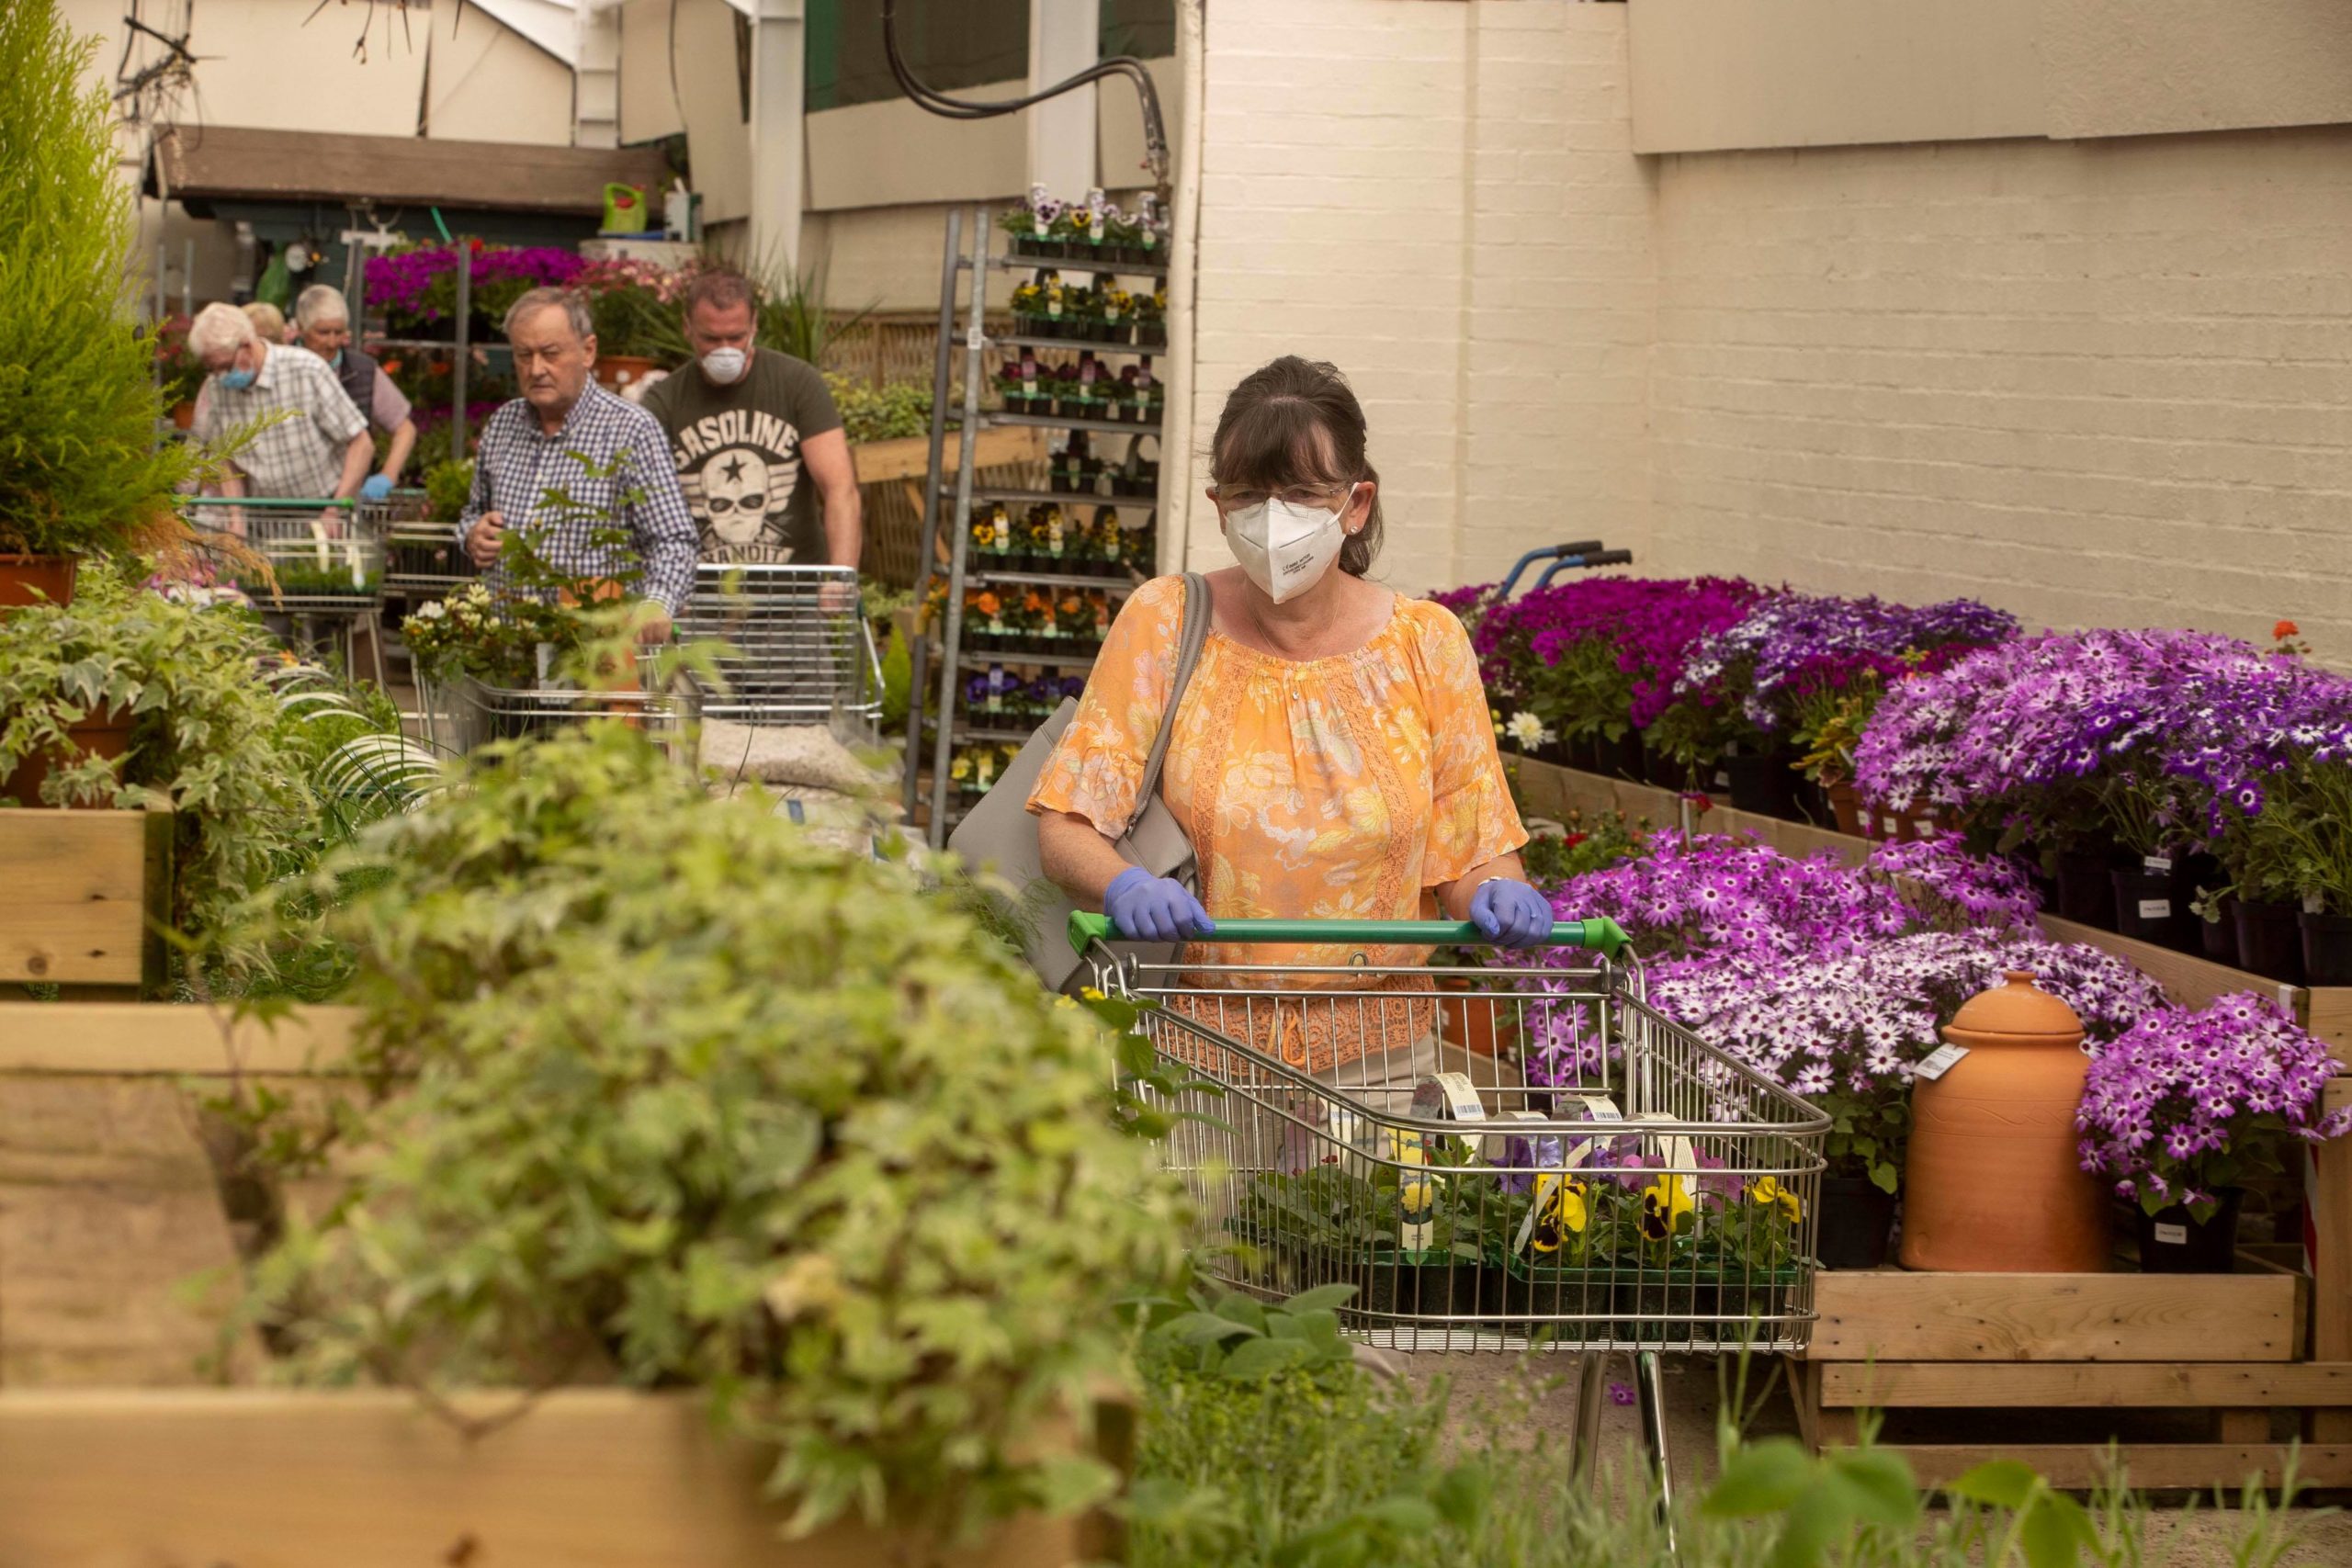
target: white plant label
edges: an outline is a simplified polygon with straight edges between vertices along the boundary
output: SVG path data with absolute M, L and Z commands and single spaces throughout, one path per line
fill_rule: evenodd
M 2154 1237 L 2161 1245 L 2186 1245 L 2188 1239 L 2188 1227 L 2182 1224 L 2158 1223 L 2154 1225 Z
M 1899 835 L 1901 829 L 1900 819 L 1891 816 L 1883 818 L 1883 831 L 1890 837 Z
M 2150 855 L 2143 858 L 2143 870 L 2149 874 L 2170 875 L 2174 870 L 2174 863 L 2170 857 L 2162 855 Z
M 1968 1054 L 1968 1047 L 1947 1043 L 1939 1047 L 1920 1062 L 1915 1069 L 1915 1078 L 1932 1081 L 1939 1078 Z
M 2172 905 L 2168 899 L 2143 899 L 2138 901 L 2138 913 L 2142 919 L 2159 919 L 2171 918 Z

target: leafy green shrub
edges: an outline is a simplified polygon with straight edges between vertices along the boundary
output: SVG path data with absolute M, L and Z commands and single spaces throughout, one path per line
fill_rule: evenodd
M 2152 1558 L 2146 1510 L 2120 1486 L 2101 1489 L 2086 1506 L 2053 1491 L 2027 1466 L 2009 1460 L 1982 1464 L 1943 1490 L 1944 1511 L 1929 1516 L 1909 1466 L 1898 1454 L 1869 1445 L 1812 1456 L 1787 1437 L 1745 1441 L 1728 1420 L 1720 1431 L 1720 1476 L 1706 1491 L 1678 1505 L 1671 1545 L 1638 1469 L 1620 1484 L 1603 1465 L 1600 1487 L 1573 1478 L 1568 1446 L 1542 1435 L 1532 1406 L 1547 1390 L 1539 1365 L 1498 1404 L 1463 1412 L 1444 1384 L 1377 1383 L 1351 1364 L 1330 1317 L 1350 1287 L 1332 1287 L 1270 1306 L 1227 1295 L 1151 1303 L 1139 1357 L 1146 1390 L 1131 1506 L 1130 1562 L 1138 1568 L 1385 1568 L 1400 1563 L 1457 1563 L 1483 1568 L 2136 1568 Z M 2220 1562 L 2268 1565 L 2290 1559 L 2297 1531 L 2254 1484 L 2240 1495 L 2237 1535 Z M 1725 1404 L 1739 1409 L 1746 1394 L 1743 1370 Z
M 191 446 L 154 439 L 164 404 L 151 378 L 154 346 L 139 335 L 128 292 L 136 287 L 130 188 L 119 177 L 106 89 L 84 81 L 96 41 L 77 39 L 51 0 L 12 0 L 0 13 L 0 148 L 6 149 L 6 172 L 0 183 L 0 551 L 41 554 L 121 553 L 161 548 L 186 536 L 173 503 L 175 490 L 204 470 L 204 457 Z
M 213 931 L 249 893 L 296 861 L 316 836 L 319 814 L 302 764 L 281 725 L 280 705 L 259 671 L 280 656 L 256 620 L 241 609 L 192 607 L 135 588 L 109 571 L 85 570 L 74 603 L 19 609 L 0 622 L 0 775 L 35 753 L 72 757 L 67 728 L 89 716 L 127 711 L 135 720 L 125 758 L 88 758 L 50 773 L 43 802 L 134 808 L 163 803 L 177 812 L 172 919 L 181 931 L 193 935 Z
M 867 381 L 828 372 L 826 379 L 848 439 L 852 444 L 921 436 L 928 434 L 933 400 L 930 386 L 913 381 L 892 382 L 877 389 Z
M 955 1529 L 1030 1506 L 1070 1506 L 1101 1495 L 1112 1476 L 1089 1459 L 1025 1456 L 1018 1440 L 1035 1417 L 1086 1403 L 1090 1382 L 1122 1362 L 1114 1298 L 1170 1271 L 1183 1223 L 1180 1200 L 1113 1120 L 1110 1038 L 1089 1010 L 1048 997 L 960 902 L 923 891 L 916 867 L 834 853 L 761 808 L 711 799 L 640 732 L 605 722 L 537 746 L 482 752 L 467 785 L 374 827 L 320 874 L 349 894 L 324 924 L 356 951 L 357 1069 L 370 1094 L 321 1112 L 270 1111 L 259 1134 L 277 1168 L 336 1134 L 354 1156 L 340 1201 L 313 1224 L 297 1221 L 257 1269 L 254 1307 L 302 1379 L 538 1387 L 605 1367 L 634 1386 L 703 1385 L 727 1427 L 778 1445 L 773 1482 L 808 1529 L 851 1509 Z
M 423 482 L 426 494 L 427 517 L 432 521 L 454 524 L 458 521 L 470 496 L 475 469 L 473 459 L 461 461 L 446 460 L 435 463 L 424 470 Z

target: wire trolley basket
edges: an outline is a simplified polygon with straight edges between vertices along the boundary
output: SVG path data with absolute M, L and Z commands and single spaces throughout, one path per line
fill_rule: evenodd
M 428 686 L 422 694 L 427 739 L 436 747 L 465 755 L 494 741 L 534 739 L 603 718 L 614 718 L 645 730 L 673 754 L 687 755 L 685 741 L 696 716 L 696 695 L 683 679 L 662 680 L 656 655 L 648 651 L 638 656 L 635 678 L 595 689 L 549 683 L 529 688 L 493 685 L 470 675 Z
M 761 726 L 842 725 L 871 734 L 880 721 L 882 682 L 877 651 L 860 602 L 856 570 L 847 567 L 702 563 L 695 589 L 677 622 L 676 635 L 682 641 L 712 640 L 727 645 L 716 666 L 725 688 L 702 694 L 700 707 L 704 716 Z
M 385 547 L 385 583 L 387 592 L 417 600 L 443 597 L 480 575 L 450 525 L 416 521 L 394 521 L 388 529 Z
M 1351 960 L 1335 964 L 1148 964 L 1112 950 L 1104 917 L 1078 914 L 1070 928 L 1102 989 L 1144 1005 L 1138 1023 L 1180 1089 L 1164 1159 L 1190 1188 L 1203 1228 L 1203 1268 L 1230 1287 L 1270 1300 L 1335 1283 L 1356 1288 L 1339 1315 L 1349 1332 L 1377 1346 L 1412 1351 L 1558 1349 L 1582 1352 L 1578 1464 L 1587 1463 L 1599 1422 L 1600 1357 L 1633 1352 L 1653 1455 L 1664 1467 L 1658 1355 L 1802 1351 L 1814 1323 L 1815 1225 L 1826 1117 L 1796 1095 L 1650 1008 L 1623 932 L 1609 919 L 1559 922 L 1549 944 L 1578 950 L 1566 965 L 1491 955 L 1477 968 L 1367 962 L 1382 950 L 1484 943 L 1474 926 L 1439 921 L 1218 920 L 1214 943 L 1310 943 Z
M 247 550 L 269 570 L 240 567 L 235 581 L 258 608 L 300 614 L 369 616 L 379 607 L 384 586 L 385 533 L 383 508 L 346 500 L 183 497 L 180 502 L 192 527 L 241 536 Z

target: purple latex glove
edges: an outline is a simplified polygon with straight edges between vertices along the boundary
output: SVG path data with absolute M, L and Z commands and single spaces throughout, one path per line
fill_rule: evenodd
M 1555 917 L 1548 901 L 1527 883 L 1497 876 L 1481 884 L 1474 892 L 1469 909 L 1470 919 L 1484 935 L 1502 946 L 1516 948 L 1532 946 L 1550 933 Z
M 1104 911 L 1121 940 L 1169 942 L 1182 941 L 1214 932 L 1215 925 L 1196 898 L 1175 880 L 1155 876 L 1141 867 L 1130 867 L 1114 878 L 1104 893 Z

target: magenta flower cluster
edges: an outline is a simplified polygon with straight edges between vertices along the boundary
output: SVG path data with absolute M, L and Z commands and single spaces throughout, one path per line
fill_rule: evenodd
M 1702 638 L 1734 626 L 1766 591 L 1742 580 L 1713 578 L 1682 579 L 1579 578 L 1494 605 L 1477 617 L 1472 637 L 1490 694 L 1513 704 L 1522 698 L 1534 666 L 1556 666 L 1576 645 L 1598 642 L 1614 650 L 1616 667 L 1630 682 L 1630 718 L 1634 727 L 1645 727 L 1675 700 L 1674 687 L 1690 649 Z
M 2343 1066 L 2275 1003 L 2250 992 L 2222 996 L 2200 1013 L 2170 1008 L 2152 1012 L 2096 1056 L 2077 1117 L 2083 1168 L 2112 1177 L 2118 1195 L 2137 1200 L 2151 1211 L 2176 1202 L 2209 1213 L 2222 1187 L 2236 1185 L 2245 1174 L 2262 1166 L 2261 1153 L 2286 1138 L 2312 1144 L 2352 1132 L 2352 1108 L 2324 1115 L 2320 1110 L 2323 1086 Z
M 413 321 L 440 321 L 453 310 L 458 255 L 455 244 L 424 245 L 368 258 L 364 266 L 365 299 L 370 311 Z M 493 283 L 518 282 L 526 288 L 571 286 L 579 276 L 584 265 L 575 253 L 554 247 L 496 247 L 473 242 L 472 283 L 476 290 Z
M 1824 689 L 1846 689 L 1867 672 L 1889 682 L 1905 671 L 1905 655 L 1926 656 L 1922 668 L 1939 668 L 1968 649 L 2006 641 L 2018 631 L 2015 616 L 1964 598 L 1915 608 L 1871 598 L 1852 599 L 1782 591 L 1755 602 L 1736 624 L 1697 641 L 1673 685 L 1678 695 L 1699 696 L 1723 690 L 1737 694 L 1747 717 L 1761 730 L 1777 728 L 1782 701 Z

